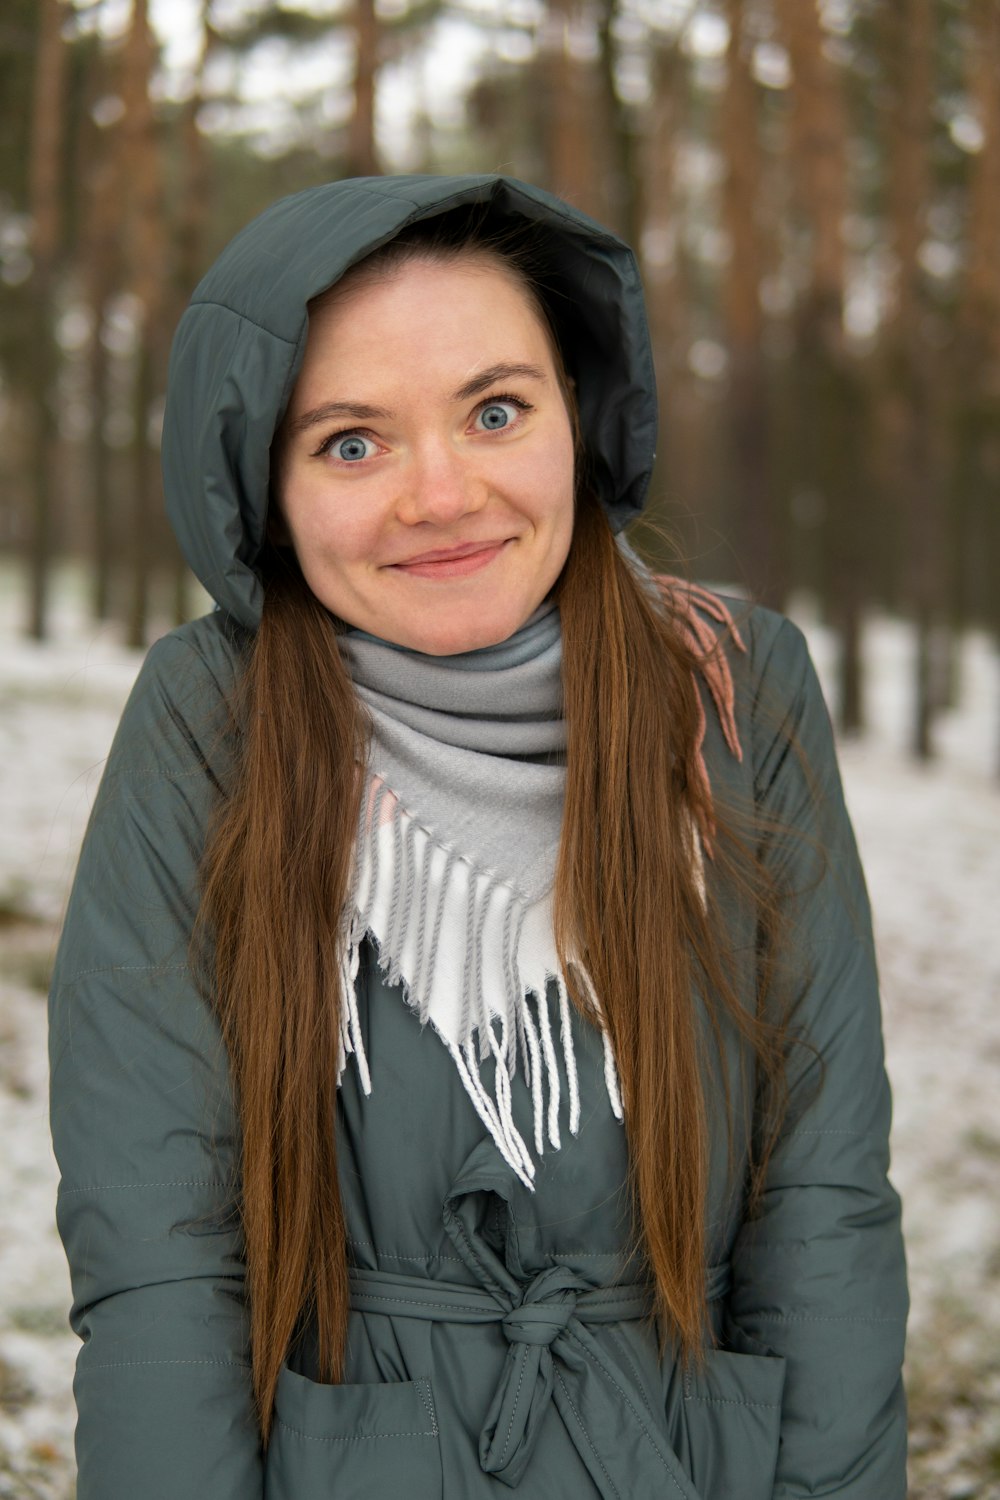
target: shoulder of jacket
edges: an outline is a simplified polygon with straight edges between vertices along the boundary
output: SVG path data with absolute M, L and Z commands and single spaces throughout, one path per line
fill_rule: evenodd
M 223 694 L 228 695 L 241 674 L 253 638 L 251 633 L 220 609 L 180 625 L 156 640 L 148 652 L 142 668 L 143 674 L 167 681 L 176 674 L 180 682 L 188 682 L 192 673 L 203 680 L 214 680 Z
M 790 619 L 767 607 L 681 580 L 660 579 L 671 595 L 679 626 L 699 661 L 696 675 L 705 714 L 703 750 L 709 783 L 734 789 L 742 783 L 758 792 L 762 782 L 767 785 L 793 743 L 821 765 L 832 758 L 828 715 L 804 634 Z
M 680 584 L 679 591 L 686 594 L 687 609 L 696 613 L 724 652 L 733 678 L 737 698 L 753 711 L 765 682 L 769 694 L 793 694 L 801 690 L 807 677 L 812 676 L 808 644 L 802 630 L 788 617 L 773 609 L 718 590 Z
M 173 778 L 206 772 L 212 777 L 221 776 L 231 761 L 232 710 L 250 635 L 219 612 L 190 622 L 162 636 L 152 645 L 143 661 L 115 736 L 105 778 L 109 783 L 118 778 L 155 775 Z

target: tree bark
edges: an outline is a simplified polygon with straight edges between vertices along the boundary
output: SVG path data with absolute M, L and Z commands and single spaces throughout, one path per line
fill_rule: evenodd
M 29 497 L 29 612 L 27 626 L 29 636 L 40 641 L 46 636 L 53 541 L 53 528 L 58 486 L 58 423 L 55 407 L 59 360 L 54 328 L 56 283 L 62 235 L 61 204 L 66 82 L 66 49 L 61 32 L 64 10 L 61 0 L 39 0 L 29 176 L 29 205 L 32 222 L 32 285 L 30 395 L 33 418 Z
M 933 755 L 935 633 L 942 622 L 944 552 L 941 509 L 942 476 L 939 455 L 940 400 L 936 399 L 931 351 L 925 345 L 922 329 L 926 310 L 919 251 L 925 237 L 931 184 L 930 142 L 933 102 L 933 54 L 934 34 L 932 0 L 898 0 L 891 12 L 887 38 L 893 98 L 890 151 L 890 232 L 895 261 L 894 296 L 888 339 L 893 379 L 903 407 L 902 501 L 907 519 L 908 592 L 915 633 L 914 715 L 910 743 L 915 757 L 925 761 Z
M 678 40 L 655 42 L 651 61 L 653 96 L 648 117 L 642 164 L 644 224 L 636 245 L 640 248 L 660 406 L 661 439 L 651 489 L 649 553 L 664 572 L 677 568 L 677 555 L 664 549 L 658 526 L 660 506 L 664 506 L 672 522 L 678 517 L 687 519 L 696 507 L 692 434 L 695 428 L 695 400 L 687 357 L 690 341 L 683 247 L 679 230 L 680 219 L 676 175 L 678 146 L 684 122 L 687 84 L 686 61 Z
M 982 134 L 982 146 L 970 162 L 967 262 L 959 310 L 958 378 L 955 382 L 955 449 L 960 458 L 956 468 L 954 502 L 960 528 L 958 577 L 951 611 L 958 630 L 965 624 L 967 600 L 994 633 L 1000 666 L 1000 508 L 997 497 L 1000 480 L 1000 83 L 1000 10 L 994 0 L 970 0 L 968 7 L 968 90 Z M 998 724 L 996 767 L 1000 776 L 1000 728 Z
M 105 320 L 110 298 L 120 287 L 123 273 L 122 246 L 124 233 L 121 131 L 117 124 L 101 129 L 92 123 L 87 132 L 86 151 L 82 153 L 83 197 L 80 253 L 84 296 L 90 308 L 92 321 L 88 377 L 91 420 L 89 439 L 89 479 L 92 525 L 91 572 L 91 602 L 94 618 L 102 622 L 112 615 L 115 523 L 114 467 L 106 433 L 110 409 L 110 361 L 105 339 Z M 90 92 L 94 99 L 118 85 L 117 69 L 107 68 L 103 54 L 97 61 Z
M 379 44 L 379 30 L 374 0 L 355 0 L 354 17 L 355 47 L 354 106 L 349 127 L 348 148 L 349 175 L 362 176 L 379 175 L 380 169 L 375 138 L 375 102 Z
M 725 166 L 722 210 L 730 248 L 722 292 L 730 356 L 729 411 L 732 487 L 737 511 L 735 531 L 741 570 L 752 595 L 764 602 L 780 606 L 782 593 L 773 510 L 767 371 L 763 349 L 764 325 L 760 294 L 765 255 L 757 216 L 762 172 L 756 86 L 751 70 L 745 0 L 726 0 L 725 11 L 730 33 L 727 55 L 727 79 L 722 105 L 722 143 Z
M 162 163 L 150 87 L 157 59 L 157 46 L 148 15 L 148 0 L 133 0 L 132 20 L 123 56 L 123 74 L 125 163 L 129 200 L 127 248 L 129 277 L 136 299 L 139 328 L 139 347 L 133 404 L 134 422 L 131 471 L 133 489 L 129 543 L 131 583 L 127 622 L 127 641 L 136 648 L 145 644 L 149 620 L 154 533 L 162 506 L 158 445 L 151 441 L 150 428 L 154 400 L 161 394 L 165 380 L 167 343 L 165 319 L 169 314 L 166 210 Z
M 591 22 L 579 0 L 550 0 L 542 34 L 542 79 L 548 187 L 579 209 L 604 223 L 609 217 L 602 152 L 596 143 L 604 122 L 593 62 L 575 55 L 573 36 Z
M 630 125 L 628 112 L 617 92 L 615 77 L 616 45 L 614 35 L 614 24 L 620 9 L 620 0 L 600 0 L 597 24 L 598 39 L 597 96 L 595 103 L 600 118 L 606 122 L 605 143 L 607 160 L 602 164 L 606 181 L 604 194 L 606 222 L 632 246 L 638 248 L 642 215 L 642 182 L 636 159 L 636 141 Z
M 213 187 L 211 163 L 199 122 L 199 114 L 202 107 L 205 69 L 217 41 L 217 36 L 209 21 L 209 0 L 202 0 L 200 17 L 201 41 L 193 88 L 183 107 L 180 123 L 180 171 L 182 188 L 174 226 L 175 274 L 172 281 L 170 303 L 165 322 L 172 333 L 204 269 L 205 240 Z M 171 553 L 172 593 L 171 610 L 176 625 L 183 623 L 189 616 L 190 573 L 179 546 L 173 541 Z
M 855 733 L 863 728 L 863 613 L 870 590 L 872 519 L 865 502 L 866 476 L 861 446 L 863 425 L 858 423 L 859 379 L 845 348 L 843 320 L 846 263 L 843 228 L 848 206 L 847 123 L 841 78 L 824 50 L 825 37 L 816 0 L 777 0 L 776 13 L 792 69 L 789 145 L 794 217 L 808 239 L 808 282 L 798 302 L 795 320 L 794 382 L 791 390 L 794 484 L 823 497 L 828 589 L 827 612 L 837 632 L 839 643 L 839 689 L 836 695 L 841 730 Z

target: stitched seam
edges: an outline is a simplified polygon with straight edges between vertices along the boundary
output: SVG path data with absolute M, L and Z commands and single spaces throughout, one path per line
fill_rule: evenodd
M 310 1434 L 292 1426 L 278 1417 L 276 1424 L 303 1440 L 324 1443 L 342 1443 L 375 1440 L 437 1437 L 437 1429 L 430 1431 L 415 1431 L 362 1434 L 354 1434 L 339 1436 L 326 1436 Z
M 192 307 L 217 307 L 229 313 L 233 316 L 289 347 L 295 348 L 295 341 L 287 339 L 261 324 L 241 311 L 215 299 L 199 299 L 191 304 Z
M 126 782 L 133 777 L 154 778 L 166 780 L 173 780 L 205 775 L 208 768 L 204 764 L 186 771 L 178 770 L 173 770 L 155 766 L 131 766 L 120 771 L 114 771 L 111 776 L 112 782 Z
M 418 1393 L 427 1410 L 432 1426 L 432 1432 L 436 1437 L 439 1433 L 439 1429 L 429 1380 L 425 1377 L 418 1377 L 414 1382 Z
M 100 966 L 81 971 L 68 980 L 63 981 L 60 986 L 60 990 L 70 988 L 83 978 L 101 974 L 120 973 L 136 973 L 155 972 L 170 973 L 188 971 L 189 964 L 178 964 L 122 965 Z
M 494 1276 L 474 1245 L 457 1213 L 448 1203 L 449 1212 L 448 1221 L 452 1224 L 469 1253 L 469 1257 L 480 1270 L 482 1284 L 488 1290 L 489 1294 L 495 1296 L 499 1293 L 509 1300 L 508 1294 L 499 1285 Z
M 781 1410 L 781 1403 L 766 1403 L 750 1401 L 744 1401 L 733 1398 L 714 1398 L 685 1392 L 685 1400 L 692 1400 L 711 1405 L 737 1405 L 750 1408 L 769 1410 Z
M 528 1350 L 524 1347 L 521 1358 L 521 1369 L 514 1395 L 514 1400 L 503 1448 L 500 1455 L 501 1463 L 505 1460 L 509 1445 L 515 1418 L 517 1412 L 521 1389 L 527 1366 Z
M 494 1310 L 473 1304 L 462 1304 L 456 1301 L 435 1301 L 407 1298 L 363 1292 L 356 1292 L 358 1303 L 370 1301 L 388 1302 L 392 1304 L 442 1309 L 491 1315 Z M 505 1314 L 498 1306 L 496 1310 L 496 1321 L 501 1321 Z
M 95 1365 L 85 1365 L 79 1370 L 81 1375 L 103 1370 L 156 1366 L 205 1366 L 222 1367 L 249 1370 L 250 1366 L 242 1362 L 225 1360 L 195 1360 L 176 1359 L 172 1360 L 141 1360 L 113 1362 Z
M 157 1182 L 135 1182 L 123 1184 L 100 1184 L 88 1187 L 80 1187 L 60 1189 L 58 1196 L 62 1197 L 78 1194 L 144 1189 L 157 1189 L 182 1186 L 216 1187 L 229 1190 L 229 1184 L 215 1180 L 208 1180 L 188 1179 Z
M 618 1334 L 614 1325 L 610 1325 L 608 1329 L 609 1342 L 613 1342 L 620 1356 L 628 1368 L 636 1383 L 637 1387 L 645 1400 L 646 1396 L 643 1382 L 633 1361 L 625 1343 Z M 652 1416 L 652 1409 L 646 1400 L 647 1409 Z
M 758 1312 L 754 1316 L 763 1320 L 795 1322 L 844 1322 L 864 1324 L 904 1324 L 906 1320 L 896 1317 L 887 1317 L 852 1315 L 815 1315 L 807 1314 Z
M 649 1439 L 650 1445 L 668 1476 L 679 1492 L 683 1493 L 676 1477 L 672 1474 L 666 1461 L 656 1444 L 647 1425 L 626 1392 L 615 1379 L 612 1372 L 595 1360 L 586 1345 L 567 1327 L 567 1334 L 585 1357 L 600 1370 L 603 1375 L 615 1388 Z
M 468 1263 L 461 1257 L 444 1254 L 422 1252 L 418 1254 L 384 1251 L 376 1241 L 356 1239 L 348 1237 L 347 1243 L 373 1249 L 381 1258 L 423 1261 L 441 1260 L 464 1265 Z M 620 1259 L 620 1252 L 612 1250 L 592 1252 L 580 1249 L 560 1247 L 558 1251 L 558 1258 L 567 1257 L 608 1260 L 616 1262 Z M 470 1244 L 463 1231 L 463 1242 Z
M 348 1237 L 347 1242 L 352 1245 L 374 1249 L 379 1257 L 385 1259 L 410 1260 L 422 1262 L 430 1262 L 438 1260 L 447 1261 L 459 1264 L 465 1264 L 460 1257 L 443 1254 L 431 1253 L 412 1254 L 400 1252 L 389 1252 L 381 1249 L 376 1242 L 357 1239 Z M 360 1272 L 364 1268 L 356 1267 Z
M 603 1474 L 616 1500 L 621 1500 L 620 1494 L 586 1430 L 579 1412 L 573 1401 L 565 1381 L 560 1371 L 556 1368 L 555 1375 L 566 1401 L 574 1416 L 587 1445 Z

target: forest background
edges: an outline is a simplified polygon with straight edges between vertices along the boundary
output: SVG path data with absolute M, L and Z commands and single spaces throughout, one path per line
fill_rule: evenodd
M 622 233 L 638 250 L 647 287 L 662 400 L 662 442 L 646 548 L 676 571 L 738 585 L 779 608 L 798 590 L 810 594 L 839 640 L 836 707 L 842 730 L 863 727 L 864 621 L 877 609 L 906 617 L 914 632 L 910 746 L 920 758 L 934 755 L 934 717 L 956 699 L 957 638 L 977 626 L 1000 642 L 1000 3 L 996 0 L 165 0 L 5 0 L 0 30 L 0 515 L 0 556 L 23 591 L 25 630 L 45 637 L 55 568 L 71 559 L 84 568 L 94 618 L 120 617 L 132 645 L 197 606 L 161 510 L 158 444 L 171 331 L 199 275 L 233 232 L 274 197 L 335 176 L 390 171 L 504 171 L 552 189 Z M 1000 671 L 998 675 L 997 767 L 1000 772 Z
M 82 827 L 67 810 L 91 792 L 143 644 L 206 602 L 181 561 L 162 513 L 158 450 L 170 335 L 196 281 L 231 234 L 275 197 L 337 176 L 385 171 L 503 171 L 559 192 L 635 244 L 647 289 L 661 397 L 661 456 L 639 545 L 671 571 L 745 590 L 806 622 L 841 733 L 842 758 L 876 905 L 895 1111 L 894 1172 L 904 1195 L 914 1298 L 909 1375 L 914 1500 L 1000 1500 L 1000 1168 L 997 898 L 1000 881 L 1000 733 L 1000 0 L 53 0 L 4 0 L 0 9 L 0 764 L 0 1199 L 0 1500 L 67 1500 L 72 1491 L 70 1374 L 75 1342 L 65 1329 L 64 1266 L 51 1222 L 55 1182 L 45 1128 L 44 994 L 61 903 Z

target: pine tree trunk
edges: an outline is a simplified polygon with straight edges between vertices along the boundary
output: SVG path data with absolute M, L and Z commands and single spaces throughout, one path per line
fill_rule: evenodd
M 644 219 L 640 244 L 655 369 L 660 399 L 661 437 L 651 490 L 650 521 L 657 527 L 659 505 L 664 504 L 672 520 L 696 509 L 692 441 L 695 401 L 687 355 L 690 339 L 683 246 L 679 232 L 676 174 L 678 145 L 685 120 L 686 60 L 679 42 L 660 41 L 654 48 L 651 63 L 653 86 L 642 171 Z M 654 529 L 649 550 L 657 565 L 665 572 L 677 568 L 676 554 L 668 553 Z
M 958 377 L 954 383 L 954 446 L 957 457 L 953 485 L 953 502 L 959 534 L 956 545 L 959 560 L 950 611 L 956 630 L 961 630 L 969 613 L 985 619 L 995 633 L 1000 664 L 1000 506 L 997 495 L 1000 472 L 1000 86 L 1000 9 L 993 0 L 970 0 L 968 20 L 968 90 L 982 133 L 982 147 L 971 159 L 965 272 L 959 309 Z M 1000 742 L 997 738 L 997 768 L 1000 775 Z
M 574 37 L 590 24 L 590 17 L 578 0 L 550 0 L 542 34 L 545 154 L 547 165 L 547 187 L 579 209 L 604 223 L 610 216 L 605 186 L 604 153 L 605 140 L 597 144 L 607 123 L 603 118 L 602 101 L 594 74 L 594 64 L 576 54 Z
M 922 320 L 925 310 L 919 251 L 925 235 L 931 183 L 930 152 L 933 100 L 933 0 L 899 0 L 891 13 L 888 39 L 893 92 L 890 186 L 891 235 L 896 264 L 893 317 L 889 333 L 894 382 L 902 400 L 904 413 L 904 444 L 901 473 L 903 497 L 907 522 L 908 595 L 916 634 L 914 704 L 911 744 L 914 756 L 924 761 L 933 755 L 934 686 L 933 682 L 934 632 L 941 622 L 944 591 L 939 434 L 940 401 L 936 399 L 935 380 L 941 378 L 940 363 L 922 341 Z
M 30 393 L 33 421 L 30 469 L 29 613 L 27 627 L 30 636 L 40 641 L 46 636 L 58 479 L 58 427 L 54 402 L 60 361 L 54 333 L 54 302 L 61 234 L 61 196 L 63 140 L 65 125 L 66 53 L 61 31 L 65 11 L 61 0 L 39 0 L 29 181 L 29 203 L 32 221 L 32 287 Z
M 723 196 L 724 220 L 730 247 L 725 277 L 724 302 L 730 357 L 729 410 L 732 487 L 737 511 L 735 532 L 741 571 L 754 598 L 780 606 L 782 593 L 772 502 L 767 370 L 763 352 L 763 319 L 759 293 L 763 272 L 763 247 L 757 219 L 761 175 L 756 86 L 750 67 L 751 48 L 746 26 L 745 0 L 725 0 L 730 33 L 727 57 L 727 79 L 722 108 L 722 142 L 726 168 Z
M 183 108 L 180 133 L 181 177 L 183 187 L 176 217 L 174 236 L 176 268 L 169 311 L 166 321 L 172 334 L 204 269 L 204 248 L 213 186 L 211 164 L 204 137 L 197 120 L 202 105 L 205 70 L 216 42 L 216 34 L 210 25 L 209 0 L 201 0 L 201 43 L 193 90 Z M 190 616 L 190 573 L 179 546 L 171 538 L 171 612 L 175 624 L 184 623 Z
M 154 529 L 162 511 L 158 449 L 151 441 L 149 428 L 154 399 L 161 393 L 165 378 L 167 335 L 165 323 L 169 316 L 167 241 L 164 182 L 150 87 L 157 60 L 157 47 L 148 16 L 148 0 L 133 0 L 132 21 L 125 48 L 123 90 L 126 108 L 124 118 L 126 179 L 129 195 L 128 255 L 130 278 L 137 299 L 140 341 L 133 398 L 134 430 L 130 469 L 133 488 L 129 534 L 130 592 L 126 623 L 128 644 L 138 648 L 145 644 L 148 630 Z
M 638 251 L 642 216 L 642 183 L 636 160 L 636 142 L 630 127 L 628 113 L 618 94 L 615 81 L 616 44 L 614 34 L 615 22 L 620 13 L 620 0 L 600 0 L 598 12 L 598 67 L 597 108 L 607 127 L 605 140 L 607 160 L 603 165 L 607 184 L 604 194 L 606 222 Z
M 864 465 L 859 445 L 857 377 L 848 360 L 843 327 L 845 260 L 843 226 L 848 204 L 847 163 L 847 124 L 841 81 L 824 48 L 825 37 L 816 0 L 776 0 L 777 17 L 792 69 L 789 151 L 797 222 L 809 235 L 809 282 L 799 301 L 795 323 L 795 380 L 791 392 L 794 484 L 823 497 L 830 597 L 825 604 L 839 638 L 839 716 L 841 729 L 853 733 L 863 728 L 863 614 L 867 596 L 872 527 L 864 509 Z
M 354 88 L 354 106 L 349 127 L 348 154 L 349 175 L 362 176 L 378 175 L 380 171 L 375 139 L 375 99 L 378 62 L 379 32 L 374 0 L 355 0 L 354 23 L 356 54 Z
M 115 521 L 113 465 L 107 434 L 110 405 L 111 362 L 105 340 L 105 322 L 110 299 L 121 283 L 124 224 L 120 129 L 114 126 L 101 130 L 92 125 L 83 158 L 83 187 L 81 249 L 84 293 L 92 315 L 88 378 L 91 418 L 89 441 L 89 480 L 92 523 L 91 576 L 91 601 L 94 617 L 101 622 L 112 615 Z M 101 58 L 90 90 L 94 99 L 117 86 L 118 78 L 110 75 Z

